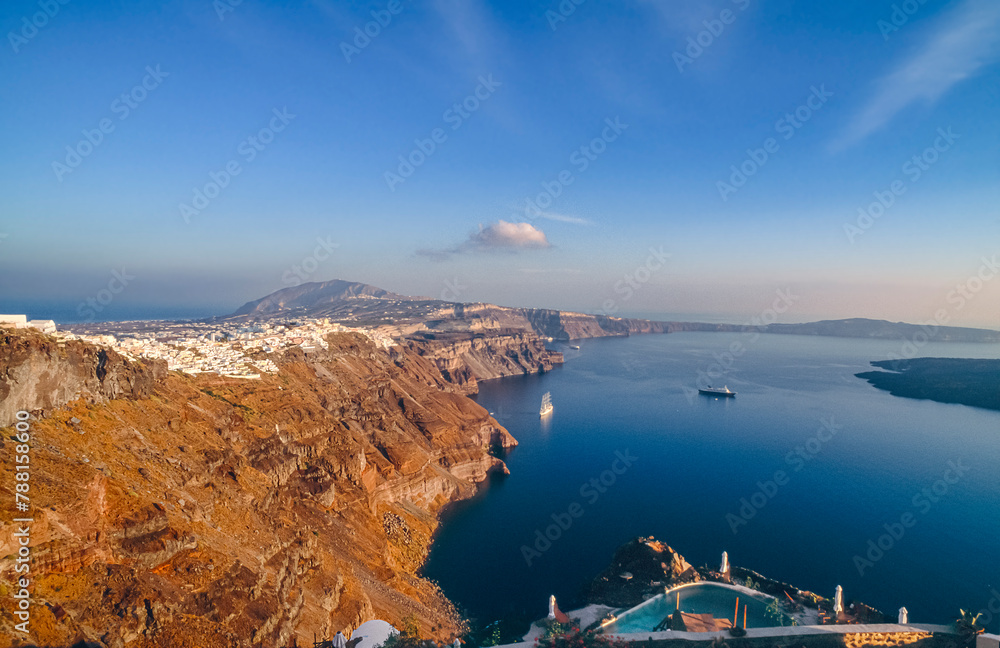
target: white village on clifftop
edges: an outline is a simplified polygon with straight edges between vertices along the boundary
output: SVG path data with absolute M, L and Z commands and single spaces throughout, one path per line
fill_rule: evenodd
M 328 347 L 324 338 L 331 333 L 353 332 L 366 336 L 377 346 L 387 348 L 395 344 L 389 336 L 370 328 L 352 328 L 324 319 L 301 318 L 292 322 L 271 322 L 251 325 L 215 324 L 200 322 L 157 322 L 155 328 L 143 328 L 114 335 L 106 333 L 93 334 L 58 331 L 53 320 L 28 320 L 26 315 L 0 315 L 0 328 L 34 328 L 62 340 L 81 340 L 111 349 L 132 360 L 139 358 L 166 360 L 169 369 L 191 374 L 216 373 L 222 376 L 256 379 L 263 373 L 275 373 L 278 369 L 274 362 L 254 351 L 266 354 L 297 346 L 307 352 Z

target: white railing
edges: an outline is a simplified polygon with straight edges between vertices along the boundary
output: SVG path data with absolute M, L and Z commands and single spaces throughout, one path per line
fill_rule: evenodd
M 1000 648 L 1000 635 L 990 634 L 982 634 L 977 637 L 976 648 Z

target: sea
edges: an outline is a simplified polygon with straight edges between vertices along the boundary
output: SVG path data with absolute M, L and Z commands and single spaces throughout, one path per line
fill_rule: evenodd
M 156 320 L 192 320 L 208 318 L 235 311 L 238 306 L 211 304 L 197 306 L 123 303 L 113 301 L 105 306 L 97 302 L 57 300 L 8 299 L 0 301 L 0 312 L 7 314 L 26 314 L 29 319 L 54 320 L 58 326 L 107 322 Z
M 482 382 L 477 398 L 521 443 L 504 456 L 511 475 L 490 477 L 474 498 L 447 507 L 423 571 L 480 626 L 499 619 L 518 632 L 546 614 L 549 594 L 555 594 L 563 611 L 582 604 L 581 588 L 610 564 L 615 549 L 636 536 L 656 536 L 698 566 L 718 567 L 723 550 L 731 563 L 831 598 L 840 584 L 847 600 L 860 600 L 893 616 L 905 606 L 913 623 L 949 623 L 964 610 L 982 611 L 989 630 L 1000 631 L 1000 411 L 893 396 L 854 376 L 878 360 L 902 357 L 1000 358 L 1000 345 L 931 343 L 918 347 L 895 341 L 805 336 L 691 332 L 575 341 L 579 350 L 560 344 L 566 363 L 548 373 Z M 706 381 L 739 392 L 735 399 L 698 395 L 693 389 Z M 543 393 L 551 391 L 554 413 L 541 420 L 538 411 Z

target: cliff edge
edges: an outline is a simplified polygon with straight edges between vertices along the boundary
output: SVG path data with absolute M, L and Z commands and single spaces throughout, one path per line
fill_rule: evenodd
M 437 523 L 435 513 L 447 502 L 470 496 L 489 472 L 507 468 L 489 449 L 516 445 L 512 435 L 441 375 L 435 364 L 407 347 L 379 349 L 362 336 L 347 333 L 328 336 L 329 348 L 272 355 L 280 370 L 255 381 L 168 372 L 161 365 L 131 362 L 110 351 L 77 341 L 64 345 L 34 332 L 12 331 L 0 343 L 0 392 L 6 425 L 17 410 L 31 410 L 31 637 L 38 645 L 68 645 L 81 641 L 112 647 L 288 645 L 334 634 L 376 617 L 398 624 L 407 615 L 419 619 L 423 635 L 446 639 L 458 632 L 461 620 L 435 585 L 416 576 Z M 10 522 L 0 525 L 0 582 L 12 583 L 16 547 Z M 0 492 L 7 521 L 13 518 L 14 465 L 0 462 Z M 14 618 L 6 605 L 0 612 L 0 647 L 15 646 Z M 0 433 L 0 454 L 14 455 L 13 427 Z

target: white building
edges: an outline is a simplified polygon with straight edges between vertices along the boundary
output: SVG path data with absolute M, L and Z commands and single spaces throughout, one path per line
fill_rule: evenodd
M 26 315 L 16 315 L 0 314 L 0 327 L 27 328 L 27 320 Z
M 55 333 L 57 329 L 54 320 L 32 320 L 28 322 L 28 326 L 39 330 L 48 334 Z

